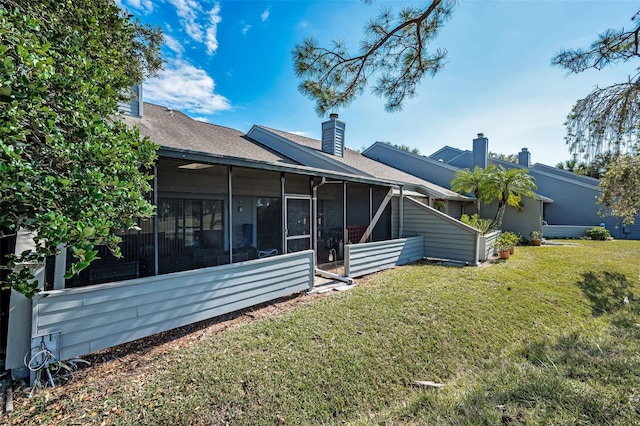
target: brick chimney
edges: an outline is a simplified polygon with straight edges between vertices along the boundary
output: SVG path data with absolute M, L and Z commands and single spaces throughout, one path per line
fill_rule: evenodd
M 331 113 L 328 121 L 322 123 L 322 151 L 335 156 L 344 157 L 344 152 L 345 122 L 338 120 L 338 113 Z
M 478 133 L 477 138 L 473 140 L 473 164 L 474 168 L 477 166 L 482 168 L 486 168 L 488 163 L 488 138 L 485 137 L 483 133 Z

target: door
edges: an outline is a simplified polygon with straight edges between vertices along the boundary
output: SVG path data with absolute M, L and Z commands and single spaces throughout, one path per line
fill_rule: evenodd
M 286 221 L 285 226 L 285 253 L 291 253 L 311 249 L 311 234 L 312 230 L 311 211 L 311 197 L 295 195 L 297 196 L 285 196 Z

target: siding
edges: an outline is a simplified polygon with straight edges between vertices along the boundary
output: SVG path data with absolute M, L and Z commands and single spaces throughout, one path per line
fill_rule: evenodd
M 345 246 L 345 275 L 352 278 L 380 271 L 419 260 L 423 258 L 423 237 L 416 237 L 361 244 L 353 244 Z
M 448 204 L 447 213 L 450 216 L 454 218 L 459 219 L 462 215 L 462 203 L 458 201 L 452 201 L 450 200 L 446 203 Z
M 477 264 L 479 255 L 479 231 L 449 216 L 423 204 L 411 199 L 405 199 L 404 210 L 404 234 L 409 235 L 418 235 L 424 236 L 424 253 L 425 257 L 439 258 Z
M 494 231 L 480 237 L 480 247 L 479 252 L 481 261 L 487 260 L 496 253 L 495 244 L 501 234 L 501 231 Z
M 399 231 L 400 226 L 399 213 L 399 200 L 400 200 L 399 196 L 394 196 L 391 200 L 392 215 L 391 222 L 392 238 L 400 238 Z
M 542 225 L 543 238 L 580 238 L 585 236 L 586 231 L 595 227 L 599 225 L 585 226 L 556 225 Z
M 33 303 L 32 335 L 44 335 L 57 331 L 61 332 L 61 359 L 67 359 L 196 322 L 204 320 L 311 288 L 313 284 L 313 251 L 306 251 L 292 254 L 216 267 L 176 273 L 118 283 L 105 284 L 88 287 L 47 292 L 34 298 Z

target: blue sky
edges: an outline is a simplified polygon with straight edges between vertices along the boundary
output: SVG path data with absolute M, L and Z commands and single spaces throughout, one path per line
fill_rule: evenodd
M 635 71 L 629 64 L 568 76 L 565 70 L 550 66 L 550 57 L 563 48 L 585 47 L 607 28 L 631 28 L 631 18 L 639 6 L 635 1 L 578 1 L 462 0 L 432 47 L 448 49 L 447 64 L 434 78 L 425 78 L 418 89 L 418 96 L 405 102 L 402 112 L 385 113 L 383 99 L 367 93 L 337 113 L 347 125 L 345 141 L 348 147 L 355 149 L 369 146 L 377 140 L 417 147 L 423 155 L 429 155 L 445 145 L 471 150 L 471 141 L 479 131 L 488 137 L 490 151 L 507 154 L 516 153 L 526 146 L 532 154 L 532 161 L 553 165 L 571 157 L 564 143 L 564 119 L 576 100 L 588 94 L 596 85 L 603 86 L 625 79 Z M 291 56 L 294 45 L 310 35 L 326 46 L 333 39 L 345 41 L 349 47 L 357 49 L 364 24 L 386 6 L 398 12 L 403 5 L 425 5 L 430 2 L 375 1 L 369 6 L 358 0 L 293 1 L 117 0 L 118 4 L 147 23 L 161 26 L 165 34 L 165 69 L 158 77 L 145 82 L 144 100 L 183 111 L 194 118 L 244 131 L 259 124 L 319 139 L 322 119 L 315 114 L 313 102 L 298 92 Z

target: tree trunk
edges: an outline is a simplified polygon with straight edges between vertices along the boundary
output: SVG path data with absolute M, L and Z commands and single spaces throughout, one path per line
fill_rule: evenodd
M 494 221 L 492 227 L 496 229 L 500 228 L 502 223 L 507 204 L 506 201 L 500 201 L 498 205 L 498 207 Z

